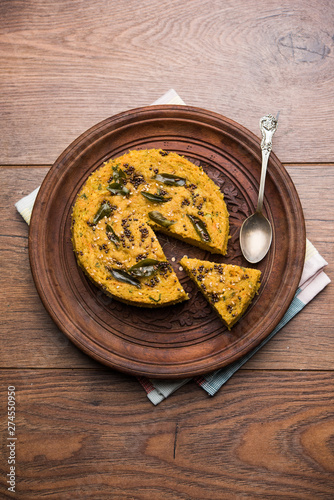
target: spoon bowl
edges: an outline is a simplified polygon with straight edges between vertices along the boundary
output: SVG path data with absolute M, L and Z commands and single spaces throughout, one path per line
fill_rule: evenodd
M 272 239 L 272 226 L 266 217 L 260 212 L 256 212 L 245 220 L 241 228 L 240 239 L 240 243 L 242 252 L 247 261 L 251 263 L 256 263 L 262 260 L 267 253 L 271 245 Z
M 272 228 L 270 222 L 262 213 L 265 182 L 268 161 L 272 147 L 272 138 L 277 128 L 277 123 L 278 115 L 275 119 L 272 115 L 266 115 L 260 119 L 260 127 L 262 134 L 261 148 L 262 154 L 262 161 L 260 185 L 256 212 L 246 219 L 243 223 L 240 232 L 240 244 L 241 250 L 246 260 L 251 263 L 256 263 L 261 261 L 267 253 L 271 245 L 272 239 Z

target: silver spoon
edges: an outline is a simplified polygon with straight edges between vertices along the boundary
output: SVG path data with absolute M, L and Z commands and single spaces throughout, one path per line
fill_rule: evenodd
M 261 147 L 262 153 L 262 163 L 260 183 L 257 207 L 256 212 L 245 220 L 242 225 L 240 232 L 240 246 L 243 254 L 247 261 L 251 263 L 256 263 L 262 260 L 269 250 L 272 240 L 272 228 L 270 223 L 262 212 L 265 182 L 268 161 L 272 147 L 272 138 L 277 128 L 278 114 L 276 118 L 270 114 L 261 118 L 260 123 L 260 127 L 262 135 Z

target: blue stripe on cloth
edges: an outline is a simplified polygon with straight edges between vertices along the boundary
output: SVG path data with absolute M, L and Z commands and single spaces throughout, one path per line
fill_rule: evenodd
M 235 362 L 222 369 L 216 371 L 204 376 L 201 380 L 200 385 L 203 389 L 207 391 L 209 395 L 213 396 L 232 376 L 238 369 L 242 366 L 259 350 L 283 327 L 299 312 L 303 309 L 305 305 L 297 296 L 301 289 L 298 289 L 295 296 L 286 313 L 276 327 L 256 348 Z

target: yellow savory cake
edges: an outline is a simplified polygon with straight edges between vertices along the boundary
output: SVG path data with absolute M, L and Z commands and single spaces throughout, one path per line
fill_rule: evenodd
M 177 303 L 188 298 L 163 252 L 154 231 L 160 231 L 214 253 L 225 254 L 229 235 L 229 218 L 223 195 L 216 184 L 208 177 L 202 169 L 176 153 L 155 149 L 145 150 L 134 150 L 108 162 L 91 174 L 77 196 L 72 214 L 72 240 L 78 263 L 88 276 L 109 295 L 125 302 L 140 306 L 155 307 Z
M 197 259 L 190 259 L 185 256 L 181 259 L 180 263 L 189 276 L 195 283 L 218 314 L 229 330 L 242 316 L 260 287 L 260 282 L 261 272 L 255 269 L 240 267 L 236 265 L 226 264 L 218 264 Z

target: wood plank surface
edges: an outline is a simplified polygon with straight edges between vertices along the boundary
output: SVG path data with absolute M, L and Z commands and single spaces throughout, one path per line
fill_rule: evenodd
M 259 117 L 280 111 L 279 126 L 272 147 L 295 183 L 304 210 L 307 236 L 329 264 L 325 272 L 334 280 L 334 212 L 333 208 L 334 162 L 333 150 L 334 138 L 334 3 L 330 0 L 273 0 L 269 3 L 256 0 L 173 0 L 89 0 L 0 0 L 0 267 L 0 499 L 105 500 L 334 500 L 334 325 L 334 288 L 332 283 L 292 320 L 212 397 L 191 381 L 157 406 L 152 405 L 136 378 L 107 368 L 82 353 L 60 332 L 46 312 L 36 290 L 29 267 L 28 228 L 13 204 L 38 186 L 57 157 L 79 135 L 103 119 L 132 108 L 149 105 L 172 87 L 188 105 L 209 109 L 238 122 L 259 136 Z M 15 385 L 15 420 L 8 418 L 8 390 Z M 15 494 L 8 491 L 10 462 L 15 455 Z M 15 436 L 10 435 L 7 424 L 15 422 Z
M 279 131 L 275 137 L 276 152 L 283 162 L 319 162 L 332 160 L 334 136 L 333 36 L 334 10 L 332 0 L 273 0 L 269 3 L 252 0 L 217 1 L 203 0 L 182 1 L 130 0 L 126 3 L 122 0 L 90 2 L 79 0 L 40 1 L 2 0 L 0 4 L 0 67 L 1 151 L 0 164 L 52 164 L 61 152 L 81 133 L 103 119 L 128 109 L 150 104 L 170 88 L 174 88 L 188 104 L 218 112 L 240 123 L 259 135 L 258 118 L 267 113 L 280 111 Z
M 1 408 L 6 405 L 8 385 L 16 387 L 16 455 L 17 499 L 132 499 L 186 500 L 193 499 L 232 500 L 243 498 L 263 500 L 291 499 L 310 500 L 332 500 L 334 488 L 334 466 L 332 444 L 334 417 L 333 375 L 327 373 L 265 372 L 245 371 L 236 375 L 213 399 L 193 384 L 181 388 L 171 399 L 157 407 L 149 406 L 143 392 L 139 394 L 133 379 L 108 370 L 9 370 L 0 372 L 1 387 L 0 400 Z M 8 447 L 2 446 L 0 453 L 0 498 L 14 498 L 7 490 L 6 480 Z
M 0 167 L 0 185 L 5 186 L 5 193 L 1 201 L 1 212 L 2 226 L 0 240 L 0 247 L 3 258 L 2 271 L 0 278 L 0 313 L 2 320 L 0 329 L 4 335 L 0 335 L 1 367 L 93 367 L 99 365 L 78 350 L 56 327 L 44 309 L 35 288 L 30 271 L 28 251 L 28 227 L 14 207 L 16 201 L 36 188 L 42 181 L 49 167 L 38 168 Z M 247 368 L 268 369 L 302 369 L 321 370 L 334 368 L 334 340 L 332 319 L 334 315 L 334 288 L 330 285 L 298 315 L 266 346 L 247 364 Z M 297 187 L 305 214 L 308 237 L 317 247 L 327 262 L 333 262 L 334 230 L 331 186 L 334 179 L 334 166 L 330 165 L 300 166 L 288 166 L 288 171 Z M 332 266 L 327 266 L 326 271 L 333 281 L 334 275 Z M 323 320 L 319 325 L 319 311 Z M 305 176 L 309 180 L 305 184 Z M 322 175 L 318 176 L 321 168 Z

